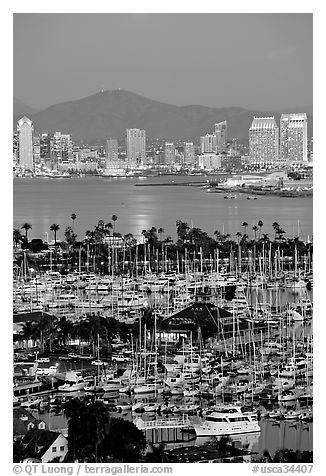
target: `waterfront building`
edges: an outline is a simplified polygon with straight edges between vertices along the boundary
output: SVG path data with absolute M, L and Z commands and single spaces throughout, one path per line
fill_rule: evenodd
M 176 154 L 174 143 L 165 143 L 164 154 L 164 161 L 165 165 L 171 165 L 175 162 Z
M 201 136 L 200 138 L 201 148 L 201 152 L 202 154 L 211 153 L 217 153 L 217 136 L 215 133 L 211 134 L 207 133 L 205 136 Z
M 43 133 L 39 135 L 40 139 L 40 158 L 41 162 L 45 162 L 51 158 L 51 150 L 53 141 L 51 135 L 47 133 Z
M 214 134 L 216 138 L 216 152 L 219 153 L 226 153 L 227 151 L 227 120 L 214 124 Z
M 40 136 L 38 135 L 34 135 L 33 140 L 33 148 L 34 160 L 34 164 L 39 164 L 41 163 L 40 144 Z
M 249 132 L 249 151 L 250 163 L 253 165 L 268 166 L 278 164 L 279 154 L 279 130 L 274 117 L 254 117 Z
M 19 143 L 19 135 L 17 131 L 14 131 L 13 134 L 13 160 L 15 165 L 17 165 L 18 161 Z
M 51 156 L 54 166 L 56 167 L 62 162 L 71 161 L 73 156 L 72 152 L 73 148 L 73 143 L 70 134 L 63 134 L 58 131 L 54 133 L 53 138 L 51 152 Z
M 145 163 L 146 157 L 146 134 L 145 130 L 135 129 L 127 129 L 126 134 L 127 159 L 130 165 L 139 165 Z
M 95 148 L 95 150 L 88 148 L 83 148 L 78 150 L 78 159 L 79 161 L 83 161 L 96 160 L 98 159 L 98 152 Z
M 220 169 L 221 167 L 221 155 L 213 154 L 202 154 L 198 156 L 198 165 L 200 169 L 203 169 L 208 171 L 211 170 Z
M 184 145 L 184 161 L 186 165 L 190 165 L 194 166 L 195 164 L 195 148 L 193 142 L 186 142 Z
M 308 161 L 307 146 L 307 115 L 303 113 L 301 114 L 282 114 L 280 121 L 280 161 L 284 164 L 306 163 Z
M 118 143 L 117 139 L 113 139 L 109 138 L 111 139 L 106 140 L 106 166 L 108 166 L 108 162 L 109 162 L 113 161 L 114 162 L 118 160 Z
M 19 165 L 26 170 L 33 170 L 34 166 L 33 145 L 33 138 L 34 126 L 32 121 L 25 116 L 18 121 L 17 125 L 19 152 Z

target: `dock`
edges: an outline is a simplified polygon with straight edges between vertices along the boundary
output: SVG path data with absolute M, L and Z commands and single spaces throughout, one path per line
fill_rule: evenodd
M 183 415 L 181 418 L 159 419 L 153 420 L 149 420 L 145 421 L 140 417 L 136 418 L 133 422 L 137 427 L 139 429 L 146 431 L 146 430 L 161 429 L 179 428 L 180 429 L 193 429 L 193 424 L 187 415 Z

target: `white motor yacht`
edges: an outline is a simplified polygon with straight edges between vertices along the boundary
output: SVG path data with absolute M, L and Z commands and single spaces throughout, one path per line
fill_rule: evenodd
M 262 431 L 257 420 L 257 413 L 244 413 L 241 411 L 241 407 L 235 406 L 221 406 L 205 418 L 205 420 L 200 424 L 195 424 L 194 428 L 197 436 L 218 436 L 248 433 L 259 432 Z

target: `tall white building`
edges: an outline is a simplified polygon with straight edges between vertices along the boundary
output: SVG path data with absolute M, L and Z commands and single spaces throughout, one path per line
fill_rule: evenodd
M 195 164 L 195 148 L 193 142 L 186 142 L 184 145 L 184 161 L 186 165 L 190 165 L 194 166 Z
M 118 160 L 118 143 L 117 139 L 110 139 L 106 140 L 106 163 L 108 166 L 108 163 L 114 161 L 114 162 Z
M 292 163 L 303 163 L 308 161 L 307 146 L 307 116 L 304 112 L 300 114 L 282 114 L 280 121 L 280 161 L 285 164 Z
M 24 115 L 17 123 L 18 140 L 19 148 L 19 165 L 26 170 L 33 170 L 34 166 L 33 145 L 33 135 L 34 129 L 33 122 L 28 118 Z
M 277 164 L 279 159 L 279 130 L 274 117 L 254 117 L 249 132 L 249 155 L 251 164 L 265 166 Z
M 171 165 L 175 162 L 176 154 L 174 143 L 165 143 L 164 154 L 164 163 L 167 165 Z
M 129 163 L 137 164 L 141 164 L 145 163 L 146 159 L 146 134 L 145 130 L 135 129 L 127 129 L 126 134 L 127 158 Z
M 214 134 L 216 137 L 216 152 L 219 153 L 226 153 L 227 151 L 227 120 L 214 124 Z
M 211 134 L 207 133 L 205 136 L 201 136 L 200 138 L 201 146 L 201 152 L 202 154 L 209 153 L 217 153 L 217 137 L 215 133 Z

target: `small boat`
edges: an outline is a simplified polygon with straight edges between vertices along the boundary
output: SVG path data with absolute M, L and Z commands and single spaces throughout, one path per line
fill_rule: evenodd
M 257 196 L 249 196 L 249 195 L 246 197 L 248 201 L 249 200 L 252 199 L 257 200 Z
M 142 402 L 137 402 L 132 405 L 132 412 L 139 412 L 144 410 L 144 403 Z
M 127 402 L 123 402 L 122 404 L 117 404 L 116 406 L 117 410 L 126 411 L 128 411 L 132 409 L 132 405 L 131 404 Z
M 153 404 L 148 404 L 144 406 L 144 411 L 147 412 L 155 412 L 159 410 L 160 406 L 161 405 Z
M 284 418 L 285 420 L 289 420 L 300 419 L 301 412 L 298 410 L 291 410 L 285 413 L 284 414 Z

